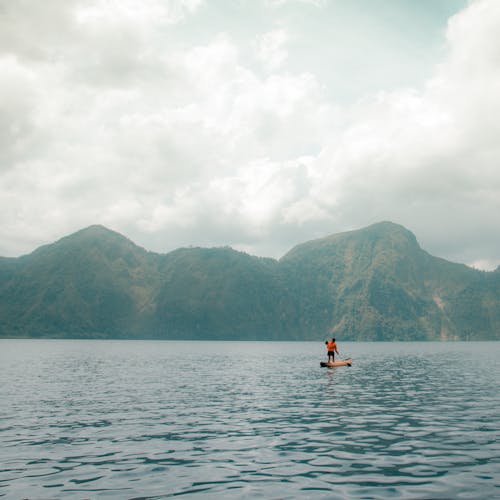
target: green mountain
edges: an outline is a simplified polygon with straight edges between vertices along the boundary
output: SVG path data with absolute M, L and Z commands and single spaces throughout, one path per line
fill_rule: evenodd
M 344 340 L 451 340 L 500 339 L 500 272 L 482 272 L 432 256 L 420 248 L 414 235 L 403 227 L 389 222 L 383 222 L 364 229 L 334 235 L 297 246 L 279 260 L 254 257 L 230 248 L 184 248 L 162 255 L 146 251 L 119 234 L 100 226 L 92 226 L 19 258 L 0 258 L 0 337 L 140 338 L 189 339 L 322 339 L 332 332 Z
M 287 263 L 302 287 L 312 291 L 301 304 L 303 318 L 315 317 L 318 333 L 330 329 L 339 336 L 360 340 L 432 340 L 489 339 L 500 338 L 500 276 L 496 273 L 487 273 L 431 256 L 420 248 L 414 235 L 403 227 L 389 222 L 383 222 L 358 231 L 344 233 L 299 245 L 282 258 L 281 263 Z
M 159 287 L 157 273 L 158 257 L 138 247 L 122 236 L 99 226 L 93 226 L 60 240 L 54 244 L 41 247 L 31 254 L 7 263 L 0 262 L 0 316 L 0 335 L 5 336 L 52 336 L 105 337 L 117 335 L 137 328 L 137 322 L 148 316 L 154 290 Z

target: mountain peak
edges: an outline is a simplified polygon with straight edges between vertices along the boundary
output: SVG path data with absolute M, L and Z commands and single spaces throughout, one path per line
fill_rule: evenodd
M 126 237 L 119 233 L 108 228 L 100 224 L 94 224 L 77 231 L 67 237 L 82 236 L 89 237 L 96 237 L 94 236 L 100 237 L 106 235 L 116 235 L 124 238 Z
M 83 241 L 90 242 L 94 240 L 99 241 L 103 240 L 107 241 L 120 242 L 128 245 L 132 245 L 136 246 L 129 238 L 118 232 L 99 224 L 94 224 L 73 233 L 65 237 L 60 239 L 57 243 L 72 241 Z
M 396 231 L 411 232 L 400 224 L 389 221 L 381 221 L 357 230 L 358 231 L 372 230 L 391 231 Z
M 101 224 L 92 224 L 76 232 L 100 231 L 101 232 L 112 232 L 112 230 L 108 229 L 108 228 Z
M 397 238 L 413 245 L 418 245 L 417 240 L 414 234 L 402 225 L 387 221 L 376 223 L 362 229 L 357 230 L 356 233 L 369 235 L 381 238 L 389 238 L 393 240 Z
M 373 248 L 375 244 L 384 247 L 396 248 L 404 251 L 411 248 L 416 249 L 420 249 L 418 243 L 414 234 L 403 226 L 389 221 L 383 221 L 360 229 L 333 234 L 329 236 L 307 242 L 299 245 L 295 247 L 286 254 L 282 259 L 296 258 L 311 252 L 318 253 L 329 252 L 335 247 L 346 245 L 352 246 L 353 245 Z
M 79 230 L 60 239 L 51 244 L 44 245 L 38 248 L 29 255 L 34 256 L 53 255 L 54 252 L 67 250 L 81 252 L 91 248 L 98 249 L 105 252 L 109 252 L 112 247 L 114 253 L 119 253 L 139 250 L 145 252 L 145 250 L 138 246 L 125 236 L 102 225 L 96 224 Z

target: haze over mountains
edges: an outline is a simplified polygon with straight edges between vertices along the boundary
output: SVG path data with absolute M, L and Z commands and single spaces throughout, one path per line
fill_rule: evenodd
M 484 272 L 432 256 L 420 248 L 414 235 L 403 227 L 389 222 L 383 222 L 360 230 L 337 234 L 298 245 L 279 260 L 255 257 L 229 248 L 182 248 L 166 254 L 148 252 L 121 235 L 100 226 L 91 226 L 20 258 L 0 258 L 0 337 L 104 338 L 322 340 L 333 332 L 341 340 L 500 340 L 500 272 Z

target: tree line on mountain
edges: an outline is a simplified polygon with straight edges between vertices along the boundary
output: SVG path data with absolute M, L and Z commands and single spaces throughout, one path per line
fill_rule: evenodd
M 484 272 L 432 256 L 421 249 L 414 235 L 403 227 L 388 221 L 359 230 L 337 234 L 298 245 L 279 260 L 255 257 L 229 248 L 181 248 L 166 254 L 149 252 L 117 233 L 100 226 L 91 226 L 20 258 L 0 258 L 0 337 L 21 338 L 98 338 L 264 340 L 320 340 L 332 334 L 344 340 L 496 340 L 500 338 L 500 272 Z

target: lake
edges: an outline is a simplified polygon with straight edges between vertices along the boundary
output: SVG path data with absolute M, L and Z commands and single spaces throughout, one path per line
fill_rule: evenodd
M 326 354 L 323 342 L 227 342 L 0 340 L 0 497 L 16 499 L 82 498 L 167 498 L 172 496 L 281 499 L 286 498 L 370 499 L 405 498 L 500 498 L 500 342 L 448 343 L 344 343 L 338 338 L 341 357 L 354 357 L 354 366 L 330 369 L 318 367 Z

